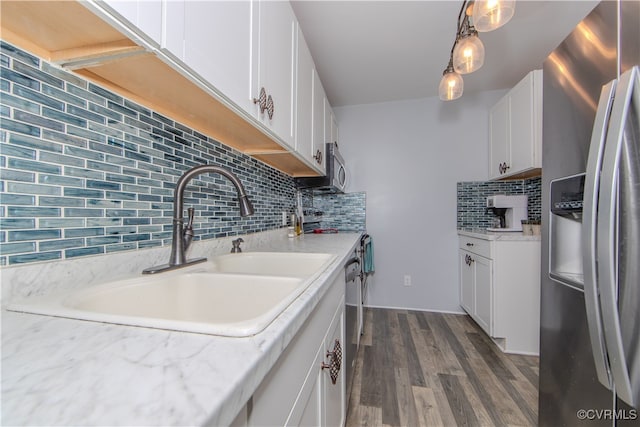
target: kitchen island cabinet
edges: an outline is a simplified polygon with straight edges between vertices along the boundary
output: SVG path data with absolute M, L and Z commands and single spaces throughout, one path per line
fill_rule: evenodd
M 344 289 L 344 265 L 359 242 L 359 233 L 342 233 L 330 235 L 307 235 L 289 240 L 284 229 L 244 236 L 244 251 L 318 252 L 335 254 L 335 260 L 263 331 L 253 336 L 237 338 L 143 328 L 2 311 L 3 339 L 2 425 L 229 425 L 237 421 L 241 425 L 251 419 L 251 399 L 255 402 L 261 385 L 298 337 L 324 301 L 332 301 L 333 308 L 325 317 L 322 332 L 313 339 L 312 356 L 320 354 L 325 364 L 328 344 L 342 333 L 342 314 L 339 307 Z M 133 253 L 108 255 L 89 259 L 6 268 L 2 270 L 3 302 L 7 303 L 18 294 L 41 294 L 79 284 L 67 281 L 74 271 L 90 272 L 94 280 L 122 275 L 122 270 L 130 267 L 134 276 L 143 268 L 167 257 L 163 249 L 150 249 Z M 193 256 L 212 256 L 230 251 L 232 237 L 194 242 L 191 249 Z
M 539 351 L 540 236 L 524 236 L 520 233 L 484 233 L 459 231 L 459 271 L 461 306 L 496 343 L 505 352 L 537 355 Z

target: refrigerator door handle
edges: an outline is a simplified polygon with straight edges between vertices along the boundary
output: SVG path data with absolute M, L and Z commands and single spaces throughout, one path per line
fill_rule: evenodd
M 637 250 L 637 234 L 638 211 L 632 202 L 638 197 L 638 177 L 640 166 L 640 158 L 637 153 L 639 140 L 630 140 L 631 147 L 625 145 L 628 138 L 638 138 L 639 119 L 637 115 L 640 108 L 640 72 L 637 66 L 620 76 L 612 109 L 603 162 L 598 210 L 598 281 L 600 285 L 603 321 L 605 338 L 614 385 L 618 397 L 633 407 L 640 407 L 640 362 L 638 355 L 639 345 L 634 325 L 638 323 L 638 290 L 637 271 L 630 272 L 625 269 L 637 269 L 637 259 L 626 261 L 629 257 L 638 256 L 632 251 Z M 620 174 L 621 166 L 630 169 L 632 181 L 628 183 L 629 177 Z M 621 307 L 636 304 L 626 315 L 622 316 Z M 631 162 L 623 165 L 622 156 L 628 156 L 631 151 Z M 628 302 L 619 297 L 623 294 L 633 297 Z M 635 318 L 622 318 L 631 312 Z M 634 231 L 636 235 L 623 235 L 628 231 Z M 627 244 L 618 245 L 621 238 Z M 618 191 L 623 187 L 629 194 Z M 622 258 L 625 263 L 619 268 Z M 625 220 L 621 221 L 621 215 L 625 215 Z M 627 123 L 632 130 L 627 131 Z M 627 285 L 636 288 L 626 289 Z M 632 250 L 630 254 L 623 253 Z M 627 228 L 629 223 L 632 228 Z
M 585 305 L 592 352 L 595 364 L 598 379 L 607 389 L 612 389 L 611 377 L 609 372 L 604 334 L 602 327 L 601 311 L 597 278 L 596 255 L 596 234 L 598 195 L 600 180 L 600 175 L 607 131 L 617 80 L 612 80 L 602 88 L 592 134 L 585 178 L 582 229 L 582 252 L 584 275 L 584 285 Z

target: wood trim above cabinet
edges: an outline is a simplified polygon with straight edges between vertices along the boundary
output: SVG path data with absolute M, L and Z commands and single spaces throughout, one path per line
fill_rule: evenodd
M 171 65 L 171 61 L 162 59 L 159 52 L 150 52 L 135 43 L 77 1 L 2 1 L 0 5 L 1 21 L 0 32 L 2 39 L 46 60 L 60 65 L 120 95 L 196 130 L 228 146 L 253 157 L 291 176 L 318 176 L 317 172 L 247 118 L 224 102 L 211 89 L 207 90 L 202 82 L 197 82 L 187 76 L 187 72 Z

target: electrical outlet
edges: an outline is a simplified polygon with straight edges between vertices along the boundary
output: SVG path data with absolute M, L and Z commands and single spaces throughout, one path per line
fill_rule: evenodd
M 404 275 L 404 286 L 412 286 L 412 279 L 410 275 Z

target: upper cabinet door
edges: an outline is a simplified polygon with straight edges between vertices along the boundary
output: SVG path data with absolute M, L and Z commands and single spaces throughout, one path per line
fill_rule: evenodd
M 529 74 L 510 91 L 510 116 L 511 164 L 513 172 L 536 168 L 541 168 L 541 96 L 542 84 L 541 77 L 542 73 L 539 69 Z
M 542 144 L 542 70 L 535 70 L 530 73 L 505 95 L 490 111 L 490 156 L 489 175 L 490 179 L 498 179 L 510 177 L 522 177 L 541 168 Z
M 313 77 L 313 140 L 312 149 L 314 166 L 317 166 L 317 170 L 323 174 L 326 174 L 325 160 L 325 151 L 326 143 L 331 136 L 325 137 L 325 104 L 328 104 L 323 86 L 316 70 L 314 68 Z
M 153 42 L 160 47 L 162 36 L 162 22 L 163 16 L 162 11 L 163 7 L 162 3 L 167 0 L 104 0 L 102 3 L 107 5 L 108 8 L 114 11 L 131 24 L 130 28 L 139 34 L 146 36 L 147 41 Z
M 268 101 L 273 107 L 271 112 L 267 109 L 262 113 L 257 103 L 254 109 L 254 115 L 280 138 L 285 143 L 295 149 L 295 142 L 294 127 L 295 123 L 294 110 L 295 70 L 295 60 L 296 18 L 288 1 L 258 1 L 257 5 L 258 9 L 258 40 L 253 46 L 252 59 L 257 62 L 257 75 L 252 80 L 251 94 L 253 98 L 258 99 L 263 88 Z
M 490 119 L 490 155 L 489 174 L 490 178 L 499 178 L 503 177 L 506 167 L 509 167 L 510 160 L 509 145 L 509 129 L 510 125 L 509 114 L 509 97 L 505 96 L 491 109 L 489 117 Z
M 296 134 L 295 141 L 296 151 L 304 157 L 308 161 L 313 163 L 313 110 L 314 98 L 313 84 L 314 74 L 314 64 L 313 59 L 306 43 L 302 32 L 298 25 L 297 34 L 297 70 L 296 93 L 296 102 L 295 106 L 296 116 Z
M 172 1 L 167 2 L 167 15 L 165 29 L 165 48 L 219 92 L 221 96 L 225 97 L 245 111 L 250 111 L 253 106 L 249 90 L 251 69 L 252 3 L 248 0 L 224 1 Z

